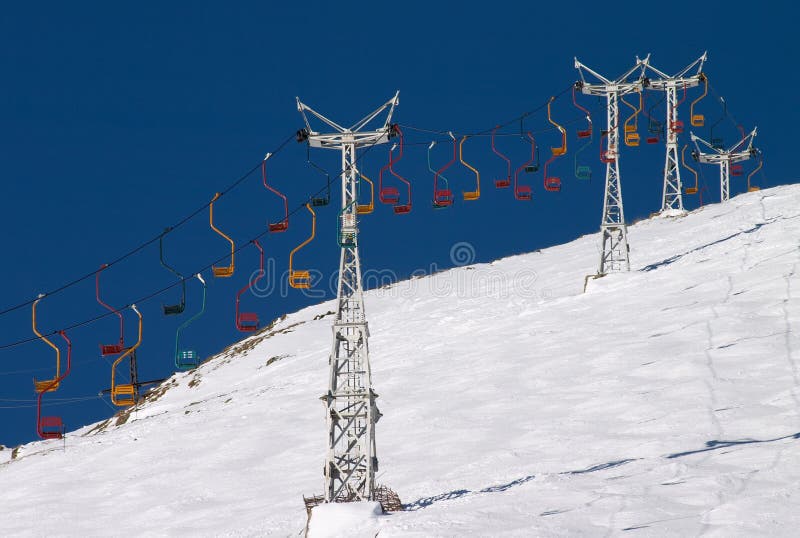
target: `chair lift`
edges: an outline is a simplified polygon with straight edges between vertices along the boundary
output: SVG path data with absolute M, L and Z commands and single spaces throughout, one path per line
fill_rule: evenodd
M 402 159 L 404 150 L 404 136 L 398 125 L 392 125 L 393 132 L 399 137 L 399 153 L 397 159 L 392 158 L 392 149 L 390 153 L 389 170 L 392 175 L 407 185 L 408 193 L 407 204 L 394 204 L 393 209 L 395 214 L 406 214 L 410 212 L 412 207 L 412 196 L 411 183 L 394 170 L 394 165 Z
M 682 133 L 684 130 L 684 124 L 682 120 L 676 120 L 674 121 L 670 120 L 670 130 L 675 133 Z M 685 101 L 687 94 L 687 86 L 684 82 L 683 89 L 683 95 L 681 99 L 675 104 L 675 110 Z
M 584 112 L 588 125 L 586 130 L 577 129 L 577 136 L 579 139 L 586 138 L 591 138 L 593 133 L 593 124 L 589 110 L 578 104 L 576 97 L 576 91 L 578 88 L 578 83 L 576 83 L 572 89 L 573 105 Z
M 688 195 L 697 194 L 699 186 L 699 177 L 697 171 L 685 163 L 685 151 L 689 144 L 685 144 L 682 149 L 681 154 L 681 162 L 684 167 L 694 174 L 695 180 L 694 187 L 685 187 L 684 193 Z
M 65 429 L 61 416 L 42 416 L 42 398 L 45 392 L 52 391 L 49 387 L 46 389 L 38 392 L 37 403 L 37 433 L 41 439 L 60 439 L 64 437 Z M 63 330 L 58 333 L 65 341 L 67 345 L 66 364 L 66 369 L 61 375 L 51 381 L 51 384 L 57 386 L 69 375 L 71 368 L 71 361 L 72 343 Z
M 202 301 L 200 311 L 180 325 L 176 332 L 175 355 L 174 359 L 176 368 L 181 370 L 185 370 L 197 367 L 199 363 L 199 356 L 195 350 L 180 350 L 180 336 L 181 332 L 197 319 L 204 314 L 206 299 L 206 283 L 201 274 L 197 272 L 196 277 L 201 282 L 203 289 Z
M 259 270 L 255 278 L 249 278 L 247 285 L 239 290 L 236 296 L 235 317 L 236 328 L 242 332 L 251 332 L 259 329 L 259 319 L 257 313 L 253 312 L 244 312 L 240 311 L 240 299 L 242 294 L 246 291 L 252 289 L 255 284 L 265 275 L 264 266 L 264 251 L 257 239 L 255 239 L 251 242 L 256 246 L 260 253 L 260 263 Z
M 399 203 L 399 190 L 395 187 L 390 186 L 386 187 L 383 187 L 382 179 L 384 172 L 388 171 L 392 160 L 392 151 L 396 148 L 396 144 L 390 149 L 389 156 L 389 162 L 382 167 L 379 172 L 379 200 L 381 203 L 395 205 Z
M 751 184 L 751 179 L 763 166 L 763 155 L 758 151 L 758 164 L 756 168 L 751 171 L 747 178 L 747 191 L 752 192 L 759 191 L 760 187 Z
M 118 343 L 114 344 L 100 344 L 100 348 L 101 356 L 115 355 L 121 353 L 124 349 L 124 320 L 121 312 L 114 309 L 101 300 L 99 288 L 99 276 L 102 271 L 109 267 L 109 264 L 103 264 L 96 272 L 96 298 L 98 303 L 105 308 L 116 315 L 119 319 L 120 334 Z
M 294 249 L 291 252 L 289 258 L 289 272 L 288 279 L 290 287 L 297 289 L 305 289 L 310 288 L 311 280 L 310 275 L 310 271 L 306 270 L 295 270 L 293 267 L 293 258 L 294 254 L 313 240 L 315 236 L 316 220 L 316 215 L 309 203 L 306 203 L 305 206 L 311 214 L 312 218 L 312 228 L 310 237 L 304 241 Z
M 326 176 L 326 187 L 324 196 L 312 196 L 310 202 L 313 207 L 321 207 L 326 206 L 330 203 L 331 193 L 331 181 L 329 173 L 324 169 L 312 161 L 310 157 L 310 144 L 307 144 L 307 162 L 318 171 L 322 174 Z
M 480 172 L 463 159 L 463 145 L 469 135 L 464 135 L 459 142 L 459 160 L 461 164 L 473 172 L 476 177 L 476 189 L 473 191 L 462 191 L 462 196 L 465 201 L 469 201 L 478 200 L 480 197 Z
M 219 192 L 215 194 L 210 203 L 209 208 L 210 225 L 213 230 L 228 241 L 231 247 L 231 258 L 230 265 L 217 267 L 218 266 L 212 266 L 212 273 L 214 276 L 219 278 L 224 277 L 231 277 L 234 273 L 234 267 L 235 243 L 230 237 L 215 227 L 213 220 L 213 208 L 214 202 L 222 195 Z
M 518 180 L 519 172 L 524 170 L 525 172 L 533 171 L 534 161 L 538 161 L 538 154 L 535 139 L 532 134 L 528 131 L 526 136 L 531 145 L 531 156 L 530 160 L 524 163 L 518 168 L 515 170 L 514 179 L 514 191 L 515 199 L 525 201 L 532 200 L 532 189 L 530 185 L 519 185 Z M 538 170 L 538 165 L 536 167 Z
M 634 112 L 624 121 L 624 144 L 630 147 L 638 147 L 640 144 L 640 136 L 638 133 L 638 114 L 641 112 L 643 104 L 642 92 L 637 92 L 639 97 L 639 103 L 638 107 L 632 105 L 625 100 L 623 96 L 619 99 Z
M 649 135 L 646 139 L 646 143 L 651 144 L 657 144 L 664 136 L 664 128 L 663 123 L 653 117 L 653 110 L 659 106 L 666 98 L 666 94 L 660 100 L 647 109 L 647 112 L 642 111 L 648 119 L 648 131 Z
M 698 193 L 699 199 L 699 206 L 701 207 L 704 205 L 703 192 L 708 192 L 707 184 L 706 186 L 705 183 L 701 187 Z
M 547 105 L 548 117 L 548 121 L 553 125 L 560 131 L 562 139 L 561 145 L 558 147 L 551 147 L 551 151 L 552 155 L 557 157 L 566 154 L 567 150 L 567 137 L 566 130 L 562 126 L 558 124 L 552 119 L 551 114 L 551 104 L 555 99 L 555 97 L 551 97 Z
M 721 137 L 714 137 L 713 132 L 716 126 L 728 117 L 727 104 L 723 97 L 718 97 L 721 103 L 723 108 L 723 113 L 710 127 L 709 135 L 709 139 L 711 146 L 715 149 L 724 149 L 724 139 Z
M 491 131 L 491 147 L 493 152 L 506 162 L 507 172 L 505 178 L 497 179 L 494 181 L 496 188 L 508 188 L 511 184 L 511 162 L 509 158 L 497 150 L 495 144 L 495 132 L 502 126 L 498 125 Z
M 374 210 L 374 183 L 369 178 L 359 171 L 359 192 L 360 194 L 361 179 L 365 180 L 369 184 L 370 192 L 370 200 L 368 204 L 357 204 L 357 214 L 371 214 Z
M 609 156 L 610 148 L 606 147 L 604 150 L 603 141 L 608 139 L 608 130 L 601 130 L 600 151 L 600 161 L 603 163 L 612 163 L 616 160 L 614 156 Z
M 551 104 L 555 97 L 551 97 L 547 105 L 548 121 L 553 125 L 561 132 L 562 142 L 561 146 L 557 147 L 551 147 L 551 157 L 546 162 L 544 166 L 544 189 L 551 192 L 558 192 L 561 188 L 561 182 L 560 178 L 553 176 L 548 176 L 548 167 L 556 158 L 565 154 L 567 150 L 567 138 L 566 131 L 563 127 L 552 120 L 551 113 Z
M 117 358 L 112 365 L 111 372 L 111 384 L 110 393 L 112 403 L 117 406 L 125 407 L 137 404 L 138 384 L 135 375 L 134 369 L 132 368 L 131 382 L 126 384 L 121 384 L 116 382 L 116 368 L 126 357 L 131 356 L 132 366 L 135 359 L 135 355 L 136 349 L 140 346 L 142 339 L 142 317 L 135 304 L 132 304 L 131 307 L 138 317 L 138 338 L 136 343 L 132 346 L 126 349 L 124 353 Z
M 345 248 L 352 248 L 356 246 L 356 238 L 357 230 L 356 215 L 349 210 L 355 202 L 355 200 L 340 210 L 337 219 L 337 241 L 340 247 Z
M 591 180 L 591 174 L 592 174 L 590 166 L 586 165 L 579 165 L 579 155 L 592 144 L 593 140 L 593 136 L 590 136 L 584 145 L 581 146 L 575 153 L 574 159 L 575 173 L 575 177 L 580 180 Z
M 587 165 L 578 165 L 579 154 L 589 147 L 592 143 L 593 139 L 593 124 L 589 110 L 578 104 L 576 97 L 576 90 L 580 88 L 577 82 L 572 89 L 573 104 L 584 113 L 587 121 L 587 129 L 577 131 L 577 135 L 578 139 L 584 138 L 589 140 L 576 151 L 574 159 L 575 173 L 576 178 L 580 180 L 591 180 L 591 168 Z
M 39 332 L 36 323 L 36 311 L 38 303 L 46 296 L 40 293 L 32 305 L 32 328 L 35 335 L 53 349 L 56 354 L 56 368 L 55 375 L 50 379 L 37 381 L 34 377 L 34 388 L 37 393 L 46 392 L 53 392 L 57 390 L 59 386 L 60 370 L 60 350 L 53 342 Z
M 744 172 L 742 165 L 734 163 L 730 165 L 730 176 L 742 176 Z M 746 134 L 742 125 L 737 125 L 737 129 L 741 132 L 741 141 L 744 141 Z
M 269 190 L 283 199 L 284 209 L 284 219 L 274 223 L 268 223 L 268 228 L 269 232 L 283 232 L 288 229 L 289 223 L 288 201 L 285 195 L 267 183 L 266 165 L 266 161 L 271 157 L 272 153 L 267 153 L 267 154 L 262 162 L 262 177 L 264 186 Z
M 705 116 L 702 114 L 694 114 L 694 108 L 696 104 L 706 97 L 708 90 L 708 81 L 706 76 L 704 73 L 700 73 L 698 79 L 704 83 L 704 90 L 702 94 L 690 104 L 690 122 L 692 126 L 697 127 L 703 127 L 705 124 Z
M 449 180 L 441 173 L 454 163 L 456 159 L 456 140 L 450 132 L 453 144 L 453 156 L 451 160 L 442 167 L 435 171 L 432 169 L 430 156 L 432 148 L 434 147 L 436 142 L 432 141 L 428 149 L 428 168 L 434 175 L 434 184 L 433 209 L 440 209 L 448 207 L 452 205 L 454 200 L 453 194 L 449 187 Z M 444 181 L 444 189 L 438 188 L 438 182 L 440 178 Z
M 164 259 L 163 246 L 163 238 L 172 229 L 166 228 L 159 238 L 159 252 L 161 265 L 177 276 L 181 283 L 181 299 L 179 304 L 169 305 L 162 305 L 164 315 L 174 315 L 181 314 L 185 309 L 186 286 L 184 277 L 177 271 L 166 263 Z
M 741 124 L 737 124 L 737 126 L 736 126 L 739 131 L 741 135 L 741 138 L 740 140 L 742 143 L 745 139 L 747 135 L 744 129 L 744 128 Z

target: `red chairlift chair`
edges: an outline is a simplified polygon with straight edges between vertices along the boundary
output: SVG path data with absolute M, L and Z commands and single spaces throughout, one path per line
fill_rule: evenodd
M 399 194 L 398 192 L 397 202 L 393 207 L 394 214 L 406 214 L 410 212 L 412 207 L 411 201 L 412 199 L 411 183 L 394 170 L 394 165 L 402 159 L 404 147 L 404 137 L 398 125 L 393 125 L 393 130 L 399 138 L 399 151 L 396 160 L 393 156 L 393 150 L 390 150 L 389 170 L 391 174 L 402 182 L 406 184 L 408 192 L 407 202 L 404 204 L 399 204 Z
M 248 284 L 239 290 L 236 297 L 235 314 L 236 327 L 239 331 L 246 332 L 251 332 L 259 329 L 259 319 L 257 313 L 253 312 L 240 312 L 240 302 L 241 296 L 244 292 L 252 289 L 255 285 L 265 274 L 264 267 L 264 251 L 257 239 L 251 242 L 258 248 L 260 255 L 260 261 L 259 270 L 256 277 L 248 280 Z
M 103 264 L 96 272 L 96 299 L 99 304 L 108 310 L 119 318 L 119 334 L 120 334 L 118 343 L 112 344 L 100 344 L 100 351 L 102 356 L 106 356 L 119 354 L 125 349 L 124 342 L 124 320 L 121 312 L 114 309 L 100 299 L 99 282 L 100 273 L 104 270 L 109 267 L 109 264 Z
M 515 199 L 523 201 L 527 201 L 532 200 L 532 187 L 529 185 L 520 185 L 518 179 L 520 171 L 528 171 L 533 165 L 536 160 L 536 144 L 535 139 L 532 134 L 528 131 L 526 135 L 528 141 L 531 145 L 531 158 L 515 170 L 514 179 L 514 191 Z
M 272 153 L 268 153 L 262 163 L 262 177 L 264 186 L 272 192 L 282 198 L 284 207 L 284 219 L 274 223 L 268 223 L 268 228 L 269 232 L 276 233 L 283 232 L 288 229 L 289 223 L 288 201 L 286 196 L 281 192 L 271 186 L 267 181 L 266 162 L 270 157 Z
M 50 392 L 49 388 L 38 393 L 37 402 L 37 432 L 40 438 L 45 439 L 62 439 L 66 430 L 61 416 L 42 416 L 42 398 L 45 392 Z M 67 345 L 67 363 L 66 368 L 62 375 L 52 381 L 52 385 L 57 386 L 69 375 L 71 368 L 71 355 L 72 347 L 71 342 L 64 331 L 59 331 L 59 335 L 64 339 Z

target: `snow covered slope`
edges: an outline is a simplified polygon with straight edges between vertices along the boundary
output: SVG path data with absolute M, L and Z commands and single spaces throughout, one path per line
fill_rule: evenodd
M 583 277 L 596 269 L 598 236 L 587 236 L 565 245 L 488 264 L 463 267 L 367 293 L 374 381 L 383 417 L 377 426 L 379 481 L 398 492 L 408 511 L 382 517 L 380 536 L 616 535 L 659 536 L 795 536 L 800 525 L 800 358 L 797 325 L 800 320 L 800 287 L 795 273 L 800 262 L 800 187 L 788 186 L 747 194 L 676 219 L 656 218 L 630 226 L 632 272 L 592 281 L 583 295 Z M 177 374 L 139 410 L 70 434 L 65 442 L 36 442 L 17 449 L 13 462 L 9 450 L 0 451 L 0 535 L 186 535 L 285 536 L 298 534 L 306 524 L 302 496 L 321 492 L 325 430 L 323 406 L 318 399 L 326 385 L 332 303 L 325 303 L 290 315 L 191 372 Z

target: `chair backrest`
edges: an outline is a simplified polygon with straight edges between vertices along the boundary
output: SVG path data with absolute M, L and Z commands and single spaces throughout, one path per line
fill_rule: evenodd
M 229 277 L 233 275 L 235 268 L 234 260 L 235 252 L 235 244 L 233 240 L 214 225 L 213 212 L 214 203 L 222 194 L 218 192 L 213 197 L 209 205 L 209 220 L 211 228 L 218 234 L 229 242 L 231 248 L 230 261 L 230 265 L 220 267 L 212 266 L 212 272 L 215 277 Z
M 308 288 L 310 285 L 310 276 L 307 270 L 300 271 L 293 269 L 293 258 L 296 253 L 314 239 L 316 226 L 316 215 L 311 206 L 307 203 L 305 206 L 312 216 L 312 224 L 311 235 L 304 241 L 292 250 L 289 257 L 289 274 L 288 278 L 290 286 L 294 288 Z

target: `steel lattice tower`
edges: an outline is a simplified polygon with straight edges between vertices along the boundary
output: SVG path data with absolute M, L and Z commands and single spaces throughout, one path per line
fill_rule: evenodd
M 575 57 L 575 66 L 582 80 L 576 83 L 584 94 L 605 97 L 607 102 L 607 148 L 602 153 L 602 159 L 606 164 L 606 176 L 603 213 L 601 223 L 601 254 L 598 275 L 603 275 L 609 272 L 630 270 L 627 230 L 624 214 L 619 165 L 619 139 L 618 135 L 619 117 L 618 100 L 620 96 L 630 93 L 642 91 L 644 81 L 643 74 L 649 60 L 649 56 L 643 60 L 638 60 L 635 66 L 615 80 L 609 80 L 581 63 Z M 600 83 L 587 83 L 584 76 L 584 71 L 598 79 Z M 637 70 L 641 71 L 639 79 L 628 83 L 627 78 Z
M 651 70 L 660 78 L 654 79 L 648 79 L 648 89 L 665 92 L 666 100 L 666 153 L 663 182 L 662 211 L 672 210 L 683 211 L 682 188 L 678 155 L 678 135 L 683 129 L 683 124 L 678 118 L 678 102 L 677 93 L 679 89 L 684 92 L 689 88 L 695 87 L 705 79 L 701 69 L 707 57 L 706 52 L 703 55 L 673 76 L 668 75 L 648 64 L 646 68 Z M 696 65 L 697 71 L 695 75 L 686 76 Z
M 698 162 L 709 164 L 718 164 L 720 171 L 720 189 L 721 201 L 727 201 L 730 197 L 730 186 L 731 164 L 747 160 L 759 154 L 757 149 L 753 147 L 753 142 L 757 132 L 757 128 L 754 128 L 749 134 L 745 136 L 736 144 L 732 147 L 725 150 L 717 148 L 708 142 L 690 132 L 691 141 L 695 144 L 696 151 L 692 155 Z M 712 151 L 708 153 L 701 152 L 698 142 L 703 144 Z
M 328 433 L 327 451 L 324 469 L 325 489 L 324 502 L 343 502 L 375 499 L 375 473 L 378 467 L 375 439 L 375 424 L 380 416 L 376 403 L 377 396 L 372 387 L 368 342 L 369 331 L 364 306 L 357 236 L 357 204 L 358 184 L 357 153 L 358 149 L 388 142 L 393 134 L 391 120 L 395 107 L 399 102 L 399 91 L 394 97 L 350 127 L 344 128 L 318 113 L 297 99 L 297 106 L 307 127 L 299 133 L 299 141 L 305 139 L 311 147 L 340 150 L 342 158 L 341 186 L 342 190 L 341 209 L 338 215 L 338 239 L 341 247 L 336 315 L 333 322 L 332 350 L 329 359 L 329 385 L 327 393 L 320 398 L 325 402 Z M 333 133 L 321 133 L 313 131 L 307 117 L 307 112 L 333 129 Z M 361 131 L 387 108 L 388 114 L 382 128 L 370 131 Z

